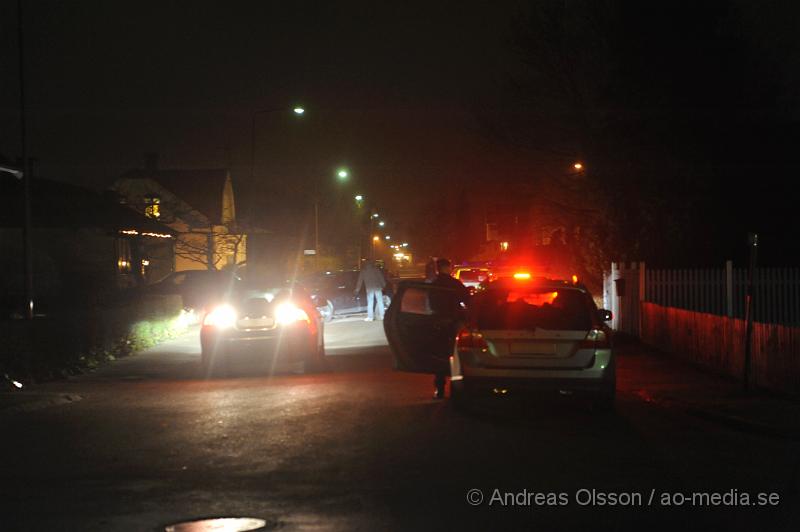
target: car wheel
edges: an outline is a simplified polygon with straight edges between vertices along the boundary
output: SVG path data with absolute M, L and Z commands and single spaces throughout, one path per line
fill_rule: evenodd
M 598 413 L 614 413 L 616 406 L 616 390 L 612 389 L 603 393 L 598 397 L 592 400 L 591 405 L 592 411 Z
M 472 400 L 471 393 L 465 389 L 463 380 L 454 382 L 451 379 L 450 384 L 450 399 L 452 406 L 458 410 L 467 410 L 471 406 Z
M 306 356 L 303 363 L 303 373 L 306 374 L 320 373 L 330 371 L 325 356 L 324 339 L 319 348 L 314 352 Z
M 227 360 L 223 353 L 218 353 L 214 354 L 204 349 L 201 354 L 201 370 L 204 378 L 226 377 L 228 376 L 229 370 Z

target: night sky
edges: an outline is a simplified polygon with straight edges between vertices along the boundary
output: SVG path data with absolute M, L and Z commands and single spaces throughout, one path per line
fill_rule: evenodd
M 318 182 L 330 187 L 336 167 L 347 166 L 354 176 L 350 188 L 367 194 L 399 228 L 410 228 L 436 196 L 447 190 L 478 190 L 489 183 L 534 180 L 593 153 L 586 141 L 587 124 L 560 101 L 557 87 L 541 68 L 544 40 L 528 37 L 527 15 L 544 7 L 590 10 L 601 18 L 588 18 L 593 33 L 566 27 L 584 68 L 575 70 L 594 117 L 603 116 L 600 131 L 614 131 L 616 144 L 605 147 L 601 157 L 610 176 L 624 163 L 644 186 L 640 194 L 658 195 L 671 186 L 666 205 L 693 205 L 688 226 L 669 229 L 701 244 L 668 244 L 685 264 L 700 249 L 711 250 L 698 261 L 714 262 L 740 253 L 748 227 L 763 231 L 767 257 L 774 263 L 800 262 L 797 225 L 791 216 L 798 165 L 797 121 L 800 117 L 798 12 L 789 3 L 707 2 L 219 2 L 88 2 L 24 1 L 29 155 L 38 159 L 39 175 L 104 189 L 126 170 L 141 166 L 144 152 L 157 152 L 162 168 L 231 167 L 238 191 L 240 212 L 251 217 L 284 196 L 298 202 L 303 190 Z M 0 156 L 11 161 L 20 155 L 19 135 L 16 1 L 0 4 Z M 287 109 L 286 114 L 268 112 L 257 116 L 255 180 L 251 179 L 250 133 L 252 110 Z M 300 121 L 288 114 L 294 104 L 302 104 L 308 112 Z M 608 45 L 599 56 L 597 41 Z

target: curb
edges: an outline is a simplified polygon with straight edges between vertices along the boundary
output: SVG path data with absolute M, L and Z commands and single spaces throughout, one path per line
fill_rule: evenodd
M 651 396 L 643 389 L 634 394 L 642 401 L 667 409 L 680 410 L 689 415 L 725 426 L 738 431 L 753 434 L 796 441 L 800 441 L 800 428 L 790 428 L 764 424 L 734 415 L 721 413 L 712 409 L 704 408 L 692 403 L 671 398 L 666 399 Z
M 52 406 L 74 403 L 83 399 L 82 395 L 74 394 L 48 394 L 26 402 L 4 407 L 0 400 L 0 416 L 11 413 L 26 412 L 34 411 Z M 11 395 L 9 394 L 0 394 L 0 399 L 4 395 Z

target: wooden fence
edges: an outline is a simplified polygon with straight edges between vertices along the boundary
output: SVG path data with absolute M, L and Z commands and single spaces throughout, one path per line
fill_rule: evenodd
M 741 319 L 663 306 L 648 302 L 641 302 L 641 340 L 663 350 L 739 378 L 743 376 L 745 322 Z M 800 327 L 755 322 L 753 328 L 752 365 L 752 385 L 793 394 L 800 394 Z

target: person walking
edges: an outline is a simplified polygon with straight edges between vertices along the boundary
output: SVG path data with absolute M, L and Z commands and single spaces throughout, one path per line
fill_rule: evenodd
M 469 290 L 458 280 L 451 276 L 452 266 L 451 262 L 445 258 L 440 258 L 436 260 L 436 267 L 437 273 L 431 284 L 437 286 L 449 289 L 452 293 L 454 300 L 451 297 L 449 302 L 437 302 L 442 308 L 446 308 L 449 303 L 454 303 L 460 308 L 465 308 L 470 298 Z M 445 394 L 446 375 L 449 371 L 442 370 L 434 374 L 434 398 L 439 399 L 444 398 Z M 447 355 L 449 350 L 452 349 L 452 340 L 457 332 L 453 329 L 446 337 L 446 344 L 441 346 L 443 355 Z
M 362 285 L 365 287 L 367 298 L 367 317 L 364 321 L 373 321 L 375 317 L 374 307 L 377 306 L 377 319 L 382 320 L 384 316 L 383 289 L 386 285 L 386 281 L 384 275 L 376 266 L 373 260 L 369 259 L 364 262 L 358 277 L 356 287 L 354 291 L 356 295 L 360 292 Z

